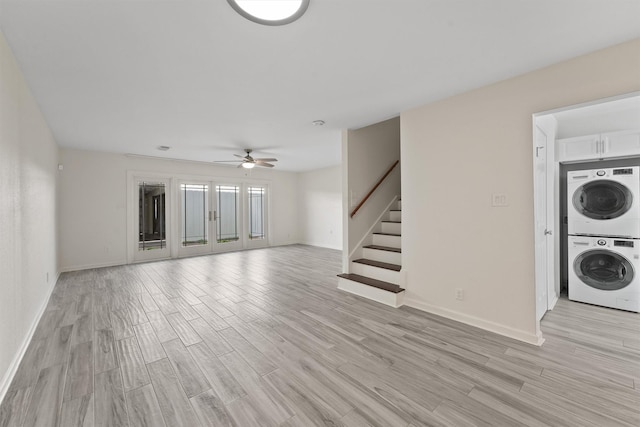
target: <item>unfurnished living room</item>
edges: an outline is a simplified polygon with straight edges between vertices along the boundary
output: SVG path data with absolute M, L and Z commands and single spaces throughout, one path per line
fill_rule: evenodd
M 583 426 L 640 426 L 640 0 L 0 0 L 0 307 L 0 426 L 383 426 Z

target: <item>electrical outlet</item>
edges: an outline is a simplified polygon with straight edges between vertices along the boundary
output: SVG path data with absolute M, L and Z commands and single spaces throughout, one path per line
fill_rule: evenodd
M 464 300 L 464 290 L 460 288 L 456 289 L 456 300 L 460 300 L 460 301 Z
M 492 206 L 495 207 L 507 207 L 508 205 L 508 197 L 506 194 L 502 193 L 493 193 L 492 196 Z

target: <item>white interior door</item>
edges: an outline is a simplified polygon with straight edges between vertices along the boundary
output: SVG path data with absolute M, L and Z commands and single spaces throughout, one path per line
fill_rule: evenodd
M 537 320 L 541 319 L 547 310 L 547 245 L 547 232 L 548 234 L 546 215 L 547 206 L 546 199 L 547 176 L 546 171 L 546 142 L 537 138 L 542 132 L 539 128 L 536 133 L 535 162 L 535 174 L 534 189 L 536 201 L 535 206 L 535 278 L 536 300 L 536 316 Z

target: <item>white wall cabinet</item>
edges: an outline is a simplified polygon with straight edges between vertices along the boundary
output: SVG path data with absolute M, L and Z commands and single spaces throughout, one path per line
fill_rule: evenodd
M 568 162 L 614 158 L 634 156 L 640 156 L 640 130 L 615 132 L 561 139 L 557 140 L 558 152 L 558 158 L 560 162 Z

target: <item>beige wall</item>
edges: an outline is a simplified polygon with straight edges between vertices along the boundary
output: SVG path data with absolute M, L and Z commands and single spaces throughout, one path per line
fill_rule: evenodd
M 518 77 L 402 113 L 401 117 L 403 209 L 403 268 L 407 274 L 407 304 L 531 342 L 536 342 L 533 221 L 532 114 L 561 107 L 640 90 L 640 39 L 629 42 L 564 62 Z M 491 207 L 491 193 L 507 193 L 510 206 L 501 208 Z M 455 288 L 465 289 L 465 301 L 456 300 Z
M 32 334 L 39 316 L 46 304 L 57 277 L 56 230 L 56 192 L 58 148 L 40 111 L 1 32 L 0 35 L 0 402 L 4 394 L 18 362 Z
M 60 174 L 60 215 L 59 224 L 60 270 L 64 271 L 127 263 L 127 171 L 144 172 L 176 177 L 186 177 L 204 179 L 265 182 L 269 184 L 271 209 L 270 216 L 270 244 L 274 246 L 299 242 L 298 229 L 297 174 L 257 168 L 250 170 L 203 163 L 164 160 L 71 149 L 60 149 L 60 161 L 65 167 Z
M 300 242 L 305 244 L 342 250 L 342 176 L 341 165 L 298 174 L 299 216 Z

